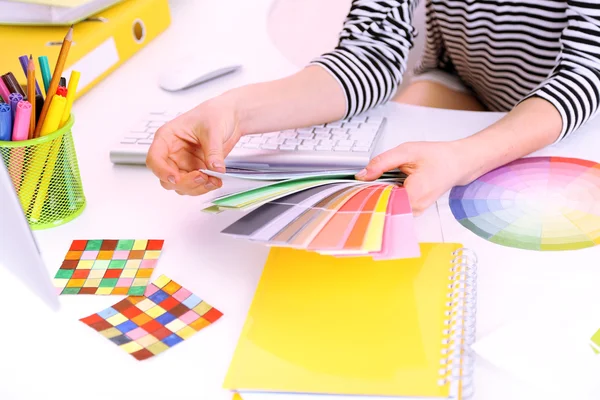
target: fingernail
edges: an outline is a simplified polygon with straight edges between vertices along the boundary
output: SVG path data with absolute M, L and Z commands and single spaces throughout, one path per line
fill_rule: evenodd
M 359 173 L 356 174 L 356 177 L 358 178 L 362 178 L 367 175 L 367 171 L 366 169 L 362 169 Z
M 219 161 L 216 161 L 212 163 L 212 167 L 216 169 L 225 169 L 225 164 Z
M 208 190 L 213 190 L 217 188 L 217 186 L 216 186 L 210 182 L 209 182 L 204 185 L 204 187 Z
M 173 184 L 175 184 L 176 183 L 175 178 L 174 176 L 169 176 L 168 179 L 169 182 Z
M 202 184 L 206 181 L 205 180 L 202 176 L 199 176 L 194 179 L 194 182 L 198 184 Z

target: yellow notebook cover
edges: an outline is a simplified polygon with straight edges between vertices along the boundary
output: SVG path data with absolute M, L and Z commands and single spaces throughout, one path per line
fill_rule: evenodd
M 245 399 L 252 399 L 256 393 L 295 393 L 438 398 L 443 399 L 459 395 L 461 379 L 452 379 L 450 370 L 461 370 L 462 357 L 450 357 L 452 344 L 462 340 L 461 318 L 455 318 L 451 326 L 445 323 L 466 310 L 460 308 L 467 303 L 458 301 L 461 292 L 456 290 L 458 282 L 466 277 L 468 264 L 459 244 L 423 243 L 421 247 L 421 258 L 379 261 L 362 258 L 337 258 L 289 248 L 275 248 L 271 250 L 223 386 L 239 393 Z
M 73 40 L 62 76 L 68 80 L 72 69 L 80 71 L 81 75 L 76 97 L 80 97 L 164 31 L 171 23 L 168 0 L 127 0 L 95 15 L 93 21 L 83 21 L 74 26 Z M 54 69 L 63 40 L 69 28 L 64 26 L 0 26 L 0 37 L 12 38 L 3 42 L 0 60 L 0 74 L 12 72 L 21 85 L 26 85 L 26 77 L 19 62 L 19 56 L 32 54 L 36 63 L 36 78 L 43 94 L 45 94 L 39 66 L 37 60 L 39 56 L 47 56 L 52 74 Z

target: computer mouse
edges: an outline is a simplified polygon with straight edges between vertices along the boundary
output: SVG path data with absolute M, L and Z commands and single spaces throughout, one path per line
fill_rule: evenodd
M 208 60 L 204 60 L 187 59 L 173 64 L 165 68 L 159 77 L 159 86 L 166 91 L 178 91 L 186 89 L 208 81 L 235 71 L 241 68 L 241 64 L 230 62 L 221 62 Z

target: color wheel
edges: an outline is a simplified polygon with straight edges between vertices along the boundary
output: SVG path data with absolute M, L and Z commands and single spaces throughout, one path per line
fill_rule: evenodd
M 467 185 L 453 188 L 450 194 L 450 208 L 457 221 L 475 234 L 491 242 L 510 247 L 532 250 L 545 251 L 573 250 L 595 246 L 600 242 L 600 163 L 572 158 L 552 157 L 532 157 L 517 160 L 490 172 Z

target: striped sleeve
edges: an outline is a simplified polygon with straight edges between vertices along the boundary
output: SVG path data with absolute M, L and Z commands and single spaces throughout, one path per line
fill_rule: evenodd
M 345 20 L 338 44 L 335 49 L 311 61 L 311 64 L 323 66 L 336 79 L 343 89 L 346 99 L 346 110 L 345 117 L 351 117 L 387 101 L 392 97 L 399 85 L 405 70 L 409 51 L 412 47 L 416 32 L 411 23 L 413 13 L 418 0 L 353 0 L 350 11 Z
M 598 113 L 600 100 L 600 2 L 596 0 L 569 0 L 567 9 L 568 25 L 562 32 L 560 40 L 562 50 L 559 56 L 557 65 L 550 77 L 527 97 L 535 96 L 543 98 L 553 104 L 560 114 L 563 122 L 562 129 L 557 141 L 561 140 L 568 135 L 573 132 Z

